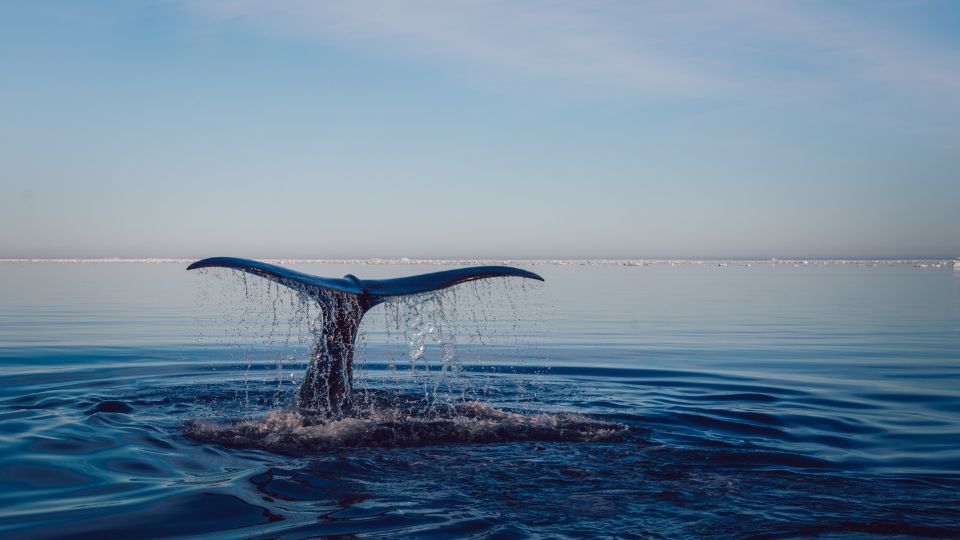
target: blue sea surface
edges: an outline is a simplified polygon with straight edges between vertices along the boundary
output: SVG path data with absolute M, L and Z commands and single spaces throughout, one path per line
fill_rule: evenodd
M 355 386 L 378 395 L 413 396 L 426 406 L 420 413 L 385 414 L 317 426 L 298 416 L 292 406 L 317 310 L 278 285 L 231 271 L 186 272 L 181 264 L 0 264 L 0 538 L 314 537 L 491 538 L 615 537 L 620 538 L 960 538 L 960 271 L 899 264 L 732 264 L 533 266 L 544 284 L 508 278 L 461 285 L 447 292 L 385 304 L 371 311 L 360 330 Z M 438 266 L 316 264 L 295 267 L 317 275 L 381 278 L 441 270 Z M 405 436 L 453 404 L 484 413 L 445 421 L 453 434 L 422 441 Z

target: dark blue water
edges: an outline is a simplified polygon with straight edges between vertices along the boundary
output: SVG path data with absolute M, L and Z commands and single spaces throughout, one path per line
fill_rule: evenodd
M 314 425 L 289 407 L 306 353 L 305 325 L 314 314 L 275 286 L 226 272 L 201 275 L 171 264 L 0 264 L 0 536 L 9 538 L 222 537 L 486 537 L 763 538 L 960 537 L 960 275 L 949 268 L 843 265 L 583 267 L 537 266 L 545 285 L 508 282 L 464 286 L 440 297 L 377 307 L 362 328 L 357 386 L 371 398 L 364 413 L 334 424 Z M 438 267 L 317 265 L 300 268 L 313 274 L 381 277 L 430 271 Z

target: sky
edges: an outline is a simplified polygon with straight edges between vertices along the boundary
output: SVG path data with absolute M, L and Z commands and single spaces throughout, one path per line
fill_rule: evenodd
M 257 258 L 421 257 L 430 258 L 576 258 L 957 257 L 960 249 L 960 1 L 931 1 L 501 1 L 124 0 L 108 1 L 4 0 L 0 13 L 0 258 L 235 256 Z

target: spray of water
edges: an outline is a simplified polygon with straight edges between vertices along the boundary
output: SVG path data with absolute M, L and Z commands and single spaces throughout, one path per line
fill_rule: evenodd
M 221 291 L 204 291 L 202 301 L 216 316 L 204 316 L 201 325 L 213 326 L 202 338 L 220 335 L 217 345 L 225 345 L 234 352 L 229 362 L 235 371 L 234 403 L 243 411 L 242 419 L 226 425 L 199 421 L 189 424 L 187 433 L 200 440 L 236 446 L 257 447 L 291 453 L 298 449 L 316 449 L 345 446 L 433 444 L 443 442 L 488 442 L 512 440 L 604 440 L 621 435 L 622 427 L 568 414 L 548 414 L 537 407 L 542 373 L 524 368 L 529 358 L 537 358 L 531 334 L 520 333 L 538 319 L 540 304 L 529 299 L 538 289 L 517 280 L 483 280 L 420 295 L 393 297 L 370 311 L 363 320 L 356 341 L 353 365 L 353 403 L 347 416 L 335 419 L 318 418 L 291 409 L 308 350 L 320 336 L 324 313 L 308 296 L 265 280 L 248 280 L 243 272 L 235 272 L 242 285 L 230 291 L 229 271 L 215 271 Z

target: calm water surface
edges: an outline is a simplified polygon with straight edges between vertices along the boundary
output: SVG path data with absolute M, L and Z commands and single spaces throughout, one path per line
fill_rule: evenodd
M 317 314 L 271 284 L 227 272 L 192 273 L 175 264 L 2 264 L 0 279 L 0 536 L 12 538 L 219 537 L 486 537 L 761 538 L 960 537 L 960 273 L 947 268 L 760 265 L 533 267 L 547 279 L 543 285 L 506 280 L 460 286 L 442 295 L 378 307 L 364 320 L 356 385 L 369 392 L 420 399 L 420 413 L 313 428 L 288 415 L 307 349 L 306 325 Z M 423 441 L 396 436 L 442 408 L 466 404 L 496 413 L 492 416 L 457 418 L 456 429 L 486 442 L 465 442 L 460 435 Z M 308 265 L 297 269 L 321 275 L 372 278 L 436 271 L 441 267 Z M 252 425 L 254 435 L 238 439 L 227 426 Z

